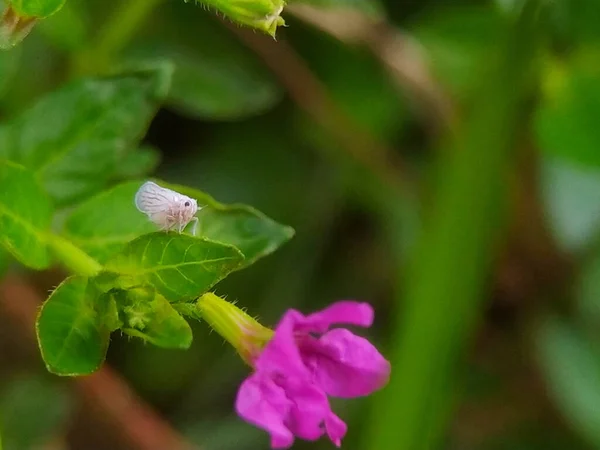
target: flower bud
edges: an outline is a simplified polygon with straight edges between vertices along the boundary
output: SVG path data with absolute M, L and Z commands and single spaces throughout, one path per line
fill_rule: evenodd
M 251 365 L 258 356 L 265 345 L 272 338 L 273 334 L 272 330 L 263 326 L 254 319 L 232 303 L 225 300 L 212 293 L 207 293 L 198 299 L 197 306 L 202 318 L 218 333 L 236 349 L 244 361 Z
M 278 26 L 285 26 L 285 21 L 280 15 L 285 5 L 285 0 L 203 0 L 204 3 L 215 8 L 231 20 L 260 30 L 274 37 Z

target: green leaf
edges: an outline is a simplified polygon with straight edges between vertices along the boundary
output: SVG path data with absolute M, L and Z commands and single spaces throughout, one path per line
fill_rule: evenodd
M 164 297 L 151 288 L 144 287 L 131 289 L 127 291 L 120 291 L 115 294 L 120 319 L 122 323 L 121 330 L 129 335 L 141 338 L 159 347 L 167 348 L 188 349 L 192 342 L 192 330 L 187 322 L 171 305 Z
M 72 376 L 90 374 L 97 370 L 104 360 L 108 346 L 110 332 L 118 328 L 119 324 L 114 299 L 111 293 L 101 293 L 94 284 L 82 277 L 70 277 L 58 286 L 43 305 L 37 319 L 36 330 L 42 356 L 49 371 L 56 374 Z
M 156 230 L 156 226 L 149 221 L 147 217 L 136 209 L 133 202 L 134 194 L 143 182 L 138 181 L 121 184 L 81 204 L 67 217 L 64 226 L 64 233 L 72 241 L 101 262 L 107 261 L 110 256 L 118 252 L 130 241 L 142 234 Z M 292 228 L 279 224 L 253 208 L 243 205 L 223 205 L 207 194 L 198 190 L 157 181 L 162 186 L 168 187 L 197 199 L 200 205 L 208 205 L 197 214 L 199 219 L 198 234 L 211 240 L 235 246 L 244 254 L 245 259 L 239 268 L 245 267 L 275 250 L 293 236 Z
M 60 10 L 64 4 L 66 0 L 8 0 L 8 4 L 10 4 L 19 15 L 23 16 L 39 18 L 44 18 L 50 16 Z
M 592 445 L 596 448 L 600 447 L 600 414 L 598 414 L 598 405 L 600 405 L 600 354 L 591 343 L 586 340 L 571 327 L 557 319 L 546 318 L 536 329 L 536 344 L 538 351 L 539 363 L 543 371 L 549 389 L 549 393 L 572 426 Z
M 252 207 L 240 204 L 224 205 L 202 191 L 184 186 L 170 184 L 160 181 L 156 181 L 162 186 L 169 188 L 198 200 L 198 204 L 207 206 L 196 215 L 199 219 L 198 234 L 212 240 L 232 245 L 239 249 L 244 254 L 245 260 L 243 266 L 245 267 L 252 264 L 262 257 L 267 256 L 293 237 L 294 231 L 291 227 L 279 224 Z
M 598 71 L 587 72 L 577 69 L 566 71 L 555 69 L 559 72 L 554 77 L 553 90 L 548 92 L 536 113 L 535 122 L 535 130 L 539 146 L 548 155 L 564 158 L 581 164 L 600 167 L 600 130 L 594 118 L 600 115 L 600 87 L 598 83 Z
M 177 69 L 174 75 L 173 86 L 168 99 L 168 104 L 181 113 L 194 118 L 216 120 L 238 120 L 263 113 L 272 108 L 282 97 L 281 89 L 265 75 L 253 68 L 241 66 L 235 59 L 212 56 L 205 58 L 188 54 L 174 49 L 168 49 L 163 46 L 161 54 L 175 63 Z
M 0 160 L 0 243 L 22 263 L 36 269 L 46 268 L 50 263 L 50 257 L 46 243 L 46 234 L 49 230 L 52 216 L 52 208 L 49 200 L 36 181 L 32 173 L 20 165 Z
M 574 252 L 584 250 L 588 244 L 600 234 L 600 205 L 597 194 L 600 190 L 600 169 L 583 165 L 579 163 L 574 163 L 569 159 L 550 157 L 542 161 L 540 180 L 541 196 L 547 213 L 549 226 L 560 247 L 565 250 Z
M 187 54 L 183 51 L 168 48 L 163 44 L 152 48 L 152 54 L 158 53 L 161 57 L 168 58 L 176 65 L 176 71 L 173 78 L 173 86 L 167 100 L 168 105 L 178 112 L 187 116 L 199 119 L 212 120 L 238 120 L 264 113 L 275 105 L 281 98 L 281 90 L 267 79 L 260 75 L 240 66 L 229 59 L 221 59 L 214 57 L 203 58 Z
M 120 163 L 142 136 L 155 112 L 168 84 L 169 73 L 167 68 L 162 66 L 153 70 L 139 71 L 133 74 L 101 79 L 85 79 L 74 82 L 46 96 L 33 107 L 10 122 L 8 127 L 1 132 L 0 141 L 7 149 L 7 158 L 20 163 L 34 171 L 46 189 L 59 204 L 64 205 L 88 196 L 102 189 L 118 172 Z
M 154 147 L 147 145 L 140 146 L 136 151 L 127 153 L 117 170 L 116 176 L 117 178 L 126 180 L 136 178 L 143 177 L 153 172 L 160 163 L 161 155 L 160 151 Z
M 176 68 L 173 77 L 173 84 L 167 100 L 168 105 L 179 112 L 191 117 L 207 120 L 239 120 L 258 115 L 270 109 L 283 98 L 282 90 L 273 77 L 249 51 L 230 35 L 232 34 L 200 8 L 191 7 L 183 2 L 164 2 L 159 7 L 155 19 L 137 41 L 132 43 L 126 51 L 124 57 L 133 60 L 153 60 L 157 58 L 163 58 L 173 62 Z
M 136 192 L 141 184 L 140 182 L 131 182 L 121 184 L 90 199 L 75 208 L 66 219 L 64 225 L 64 234 L 75 244 L 94 258 L 101 262 L 105 262 L 113 255 L 119 252 L 127 243 L 144 234 L 156 231 L 156 227 L 147 217 L 136 209 L 133 199 Z
M 234 247 L 220 243 L 176 233 L 157 232 L 145 235 L 131 242 L 117 255 L 106 264 L 107 271 L 120 275 L 115 287 L 128 288 L 144 285 L 154 286 L 158 292 L 170 301 L 182 301 L 195 299 L 240 266 L 245 257 Z

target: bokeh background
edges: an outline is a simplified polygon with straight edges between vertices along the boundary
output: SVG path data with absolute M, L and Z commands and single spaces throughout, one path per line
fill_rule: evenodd
M 523 3 L 516 0 L 292 0 L 283 14 L 289 26 L 278 31 L 277 41 L 230 23 L 210 9 L 177 0 L 69 0 L 59 13 L 37 25 L 21 45 L 0 54 L 0 118 L 10 118 L 69 79 L 94 72 L 94 60 L 109 54 L 121 60 L 164 58 L 175 62 L 176 70 L 169 100 L 155 117 L 144 140 L 159 178 L 204 189 L 222 202 L 244 202 L 297 229 L 295 238 L 271 256 L 219 284 L 216 292 L 238 301 L 265 324 L 273 325 L 288 307 L 310 312 L 342 298 L 368 301 L 376 308 L 376 324 L 365 333 L 394 361 L 393 378 L 402 381 L 370 398 L 334 402 L 335 409 L 350 425 L 344 449 L 393 449 L 536 450 L 600 448 L 600 126 L 600 7 L 597 0 L 549 0 L 535 30 L 517 34 L 516 18 Z M 268 435 L 237 418 L 232 407 L 236 389 L 248 370 L 229 346 L 203 323 L 193 323 L 195 342 L 189 351 L 163 350 L 117 334 L 112 337 L 105 377 L 76 382 L 47 374 L 34 342 L 31 310 L 60 279 L 61 272 L 28 273 L 8 261 L 4 267 L 28 279 L 28 286 L 5 286 L 0 293 L 0 432 L 5 450 L 203 449 L 208 450 L 256 450 L 268 448 Z M 490 182 L 499 184 L 497 202 L 490 211 L 471 217 L 474 201 L 443 202 L 444 192 L 478 199 L 477 166 L 488 167 L 495 143 L 507 150 Z M 445 298 L 413 285 L 451 286 L 455 273 L 458 281 Z M 123 31 L 117 42 L 101 40 L 108 23 Z M 315 443 L 296 442 L 295 449 L 325 449 L 333 446 L 325 440 Z M 519 105 L 503 109 L 502 99 L 512 97 L 519 86 Z M 478 252 L 456 242 L 480 241 Z M 498 58 L 507 78 L 490 69 Z M 398 385 L 415 386 L 415 396 L 395 395 L 408 390 Z M 452 155 L 463 150 L 468 156 L 455 164 Z M 436 210 L 440 204 L 455 204 L 454 210 Z M 486 238 L 478 238 L 478 229 L 490 230 Z M 384 434 L 376 448 L 371 436 Z

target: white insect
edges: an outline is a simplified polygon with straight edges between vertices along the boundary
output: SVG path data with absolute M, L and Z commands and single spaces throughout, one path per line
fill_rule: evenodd
M 135 205 L 139 211 L 146 214 L 152 222 L 161 227 L 161 230 L 170 230 L 177 229 L 180 234 L 190 222 L 193 221 L 192 234 L 195 235 L 198 219 L 195 215 L 202 207 L 198 208 L 196 200 L 169 189 L 160 186 L 153 182 L 147 181 L 140 187 L 135 196 Z

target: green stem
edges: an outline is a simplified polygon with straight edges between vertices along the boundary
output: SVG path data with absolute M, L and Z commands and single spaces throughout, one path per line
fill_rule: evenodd
M 255 357 L 259 355 L 261 348 L 273 337 L 273 331 L 263 326 L 257 321 L 232 303 L 225 300 L 210 292 L 201 296 L 197 301 L 196 306 L 198 313 L 196 316 L 205 320 L 210 326 L 214 330 L 232 345 L 246 362 L 251 365 Z
M 66 266 L 71 271 L 76 274 L 88 277 L 92 277 L 101 272 L 103 268 L 101 264 L 80 249 L 69 241 L 57 235 L 52 235 L 48 237 L 48 244 L 53 251 L 58 260 Z
M 139 27 L 146 19 L 152 11 L 162 0 L 123 0 L 100 31 L 96 40 L 85 52 L 78 55 L 73 62 L 72 72 L 76 74 L 104 72 L 109 68 L 112 61 L 131 39 Z
M 431 212 L 415 255 L 409 276 L 401 278 L 404 283 L 397 291 L 403 293 L 393 329 L 391 360 L 395 371 L 387 388 L 377 397 L 371 424 L 363 448 L 383 450 L 433 450 L 440 448 L 457 395 L 457 371 L 465 348 L 476 326 L 497 243 L 502 237 L 507 220 L 508 182 L 514 159 L 514 140 L 523 122 L 521 113 L 535 74 L 540 34 L 538 17 L 540 0 L 530 0 L 525 4 L 520 18 L 514 27 L 507 27 L 505 40 L 497 53 L 490 52 L 491 62 L 481 78 L 481 86 L 470 109 L 473 113 L 467 119 L 452 143 L 454 151 L 441 152 L 443 169 Z

